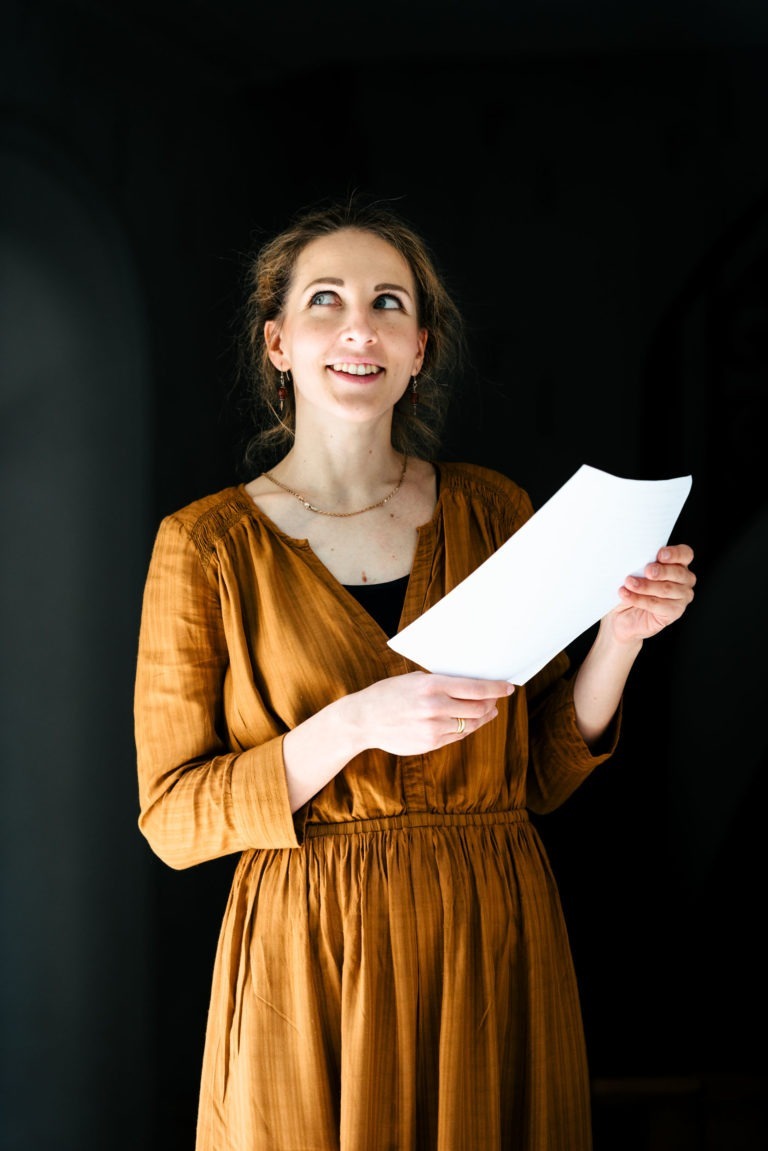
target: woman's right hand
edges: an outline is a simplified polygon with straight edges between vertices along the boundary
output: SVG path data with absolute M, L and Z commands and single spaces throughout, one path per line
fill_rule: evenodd
M 291 810 L 295 812 L 313 796 L 355 756 L 370 748 L 377 748 L 396 755 L 409 755 L 425 753 L 465 738 L 498 714 L 496 701 L 514 692 L 514 687 L 505 681 L 477 679 L 422 672 L 413 672 L 378 681 L 361 690 L 339 698 L 285 734 L 282 747 Z
M 509 696 L 515 689 L 508 681 L 480 679 L 416 671 L 379 681 L 345 698 L 346 719 L 354 728 L 361 741 L 361 749 L 377 748 L 396 755 L 407 755 L 425 753 L 465 738 L 498 715 L 497 700 Z

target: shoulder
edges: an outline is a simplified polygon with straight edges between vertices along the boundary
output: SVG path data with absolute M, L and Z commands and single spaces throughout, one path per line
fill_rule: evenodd
M 182 536 L 197 553 L 205 566 L 221 541 L 227 536 L 234 526 L 249 516 L 251 501 L 241 486 L 231 486 L 197 499 L 164 517 L 158 529 L 158 536 L 173 534 Z
M 477 464 L 453 462 L 437 462 L 436 466 L 440 477 L 441 493 L 452 493 L 461 498 L 486 503 L 496 509 L 500 509 L 516 518 L 528 518 L 532 513 L 531 501 L 526 490 L 501 472 Z

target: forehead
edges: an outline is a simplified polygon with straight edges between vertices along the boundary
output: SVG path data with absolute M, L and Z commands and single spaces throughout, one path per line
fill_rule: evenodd
M 372 285 L 382 282 L 399 284 L 414 294 L 414 278 L 408 262 L 391 244 L 374 233 L 350 228 L 311 240 L 299 255 L 294 269 L 293 284 L 299 290 L 315 279 L 326 277 L 338 278 L 346 282 L 354 278 L 369 281 Z

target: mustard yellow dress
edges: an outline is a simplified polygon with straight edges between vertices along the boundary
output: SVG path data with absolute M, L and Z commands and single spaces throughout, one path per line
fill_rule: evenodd
M 562 654 L 500 707 L 499 717 L 466 739 L 425 755 L 399 756 L 372 749 L 356 757 L 297 814 L 290 812 L 281 753 L 283 734 L 340 696 L 416 667 L 390 649 L 383 630 L 302 541 L 288 537 L 255 506 L 242 486 L 232 486 L 164 518 L 157 535 L 146 584 L 139 643 L 135 704 L 141 829 L 155 852 L 173 868 L 185 868 L 228 853 L 239 853 L 215 961 L 199 1102 L 197 1151 L 587 1151 L 591 1144 L 589 1082 L 577 986 L 555 881 L 528 810 L 544 813 L 560 805 L 615 746 L 618 718 L 600 756 L 591 755 L 575 725 L 567 658 Z M 527 493 L 499 473 L 472 465 L 438 464 L 439 498 L 432 520 L 422 527 L 405 598 L 401 629 L 467 576 L 522 524 L 532 511 Z

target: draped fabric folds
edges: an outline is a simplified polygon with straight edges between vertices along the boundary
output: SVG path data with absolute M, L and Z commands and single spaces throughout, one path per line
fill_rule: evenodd
M 314 555 L 306 541 L 288 537 L 236 486 L 197 501 L 162 521 L 157 534 L 144 594 L 135 695 L 141 829 L 155 852 L 172 867 L 187 867 L 224 854 L 240 853 L 216 956 L 200 1094 L 197 1151 L 589 1151 L 589 1082 L 577 987 L 555 881 L 529 811 L 544 813 L 560 805 L 616 746 L 618 717 L 599 755 L 590 754 L 575 725 L 567 658 L 561 655 L 499 706 L 499 717 L 466 739 L 429 754 L 397 757 L 374 748 L 356 757 L 300 811 L 291 815 L 282 760 L 283 734 L 334 699 L 415 667 L 390 649 L 379 625 Z M 403 628 L 465 577 L 523 524 L 533 511 L 526 493 L 502 474 L 472 465 L 441 463 L 436 513 L 421 529 L 400 623 Z

